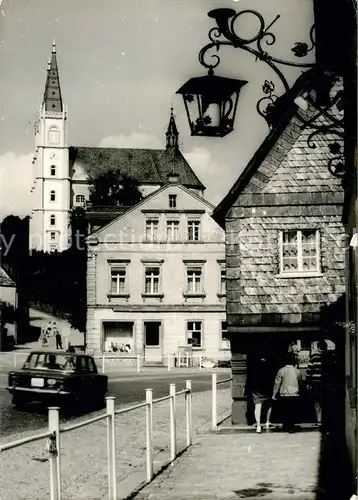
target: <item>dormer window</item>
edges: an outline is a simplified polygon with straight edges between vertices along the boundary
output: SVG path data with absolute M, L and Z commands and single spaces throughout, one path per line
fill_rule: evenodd
M 85 202 L 85 196 L 83 195 L 76 195 L 76 196 L 75 200 L 76 204 L 84 204 Z
M 170 194 L 169 197 L 169 208 L 176 208 L 177 206 L 177 195 L 173 194 Z
M 54 190 L 51 190 L 50 193 L 50 201 L 52 202 L 56 201 L 56 194 Z
M 51 165 L 50 170 L 50 175 L 52 176 L 56 176 L 56 167 L 55 165 Z

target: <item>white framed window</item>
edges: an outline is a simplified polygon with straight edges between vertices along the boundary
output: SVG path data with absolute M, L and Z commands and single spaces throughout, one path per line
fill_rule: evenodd
M 193 348 L 201 348 L 202 346 L 202 338 L 203 334 L 202 329 L 202 321 L 187 321 L 187 343 L 191 345 L 192 345 Z
M 201 265 L 193 264 L 187 264 L 186 269 L 186 293 L 192 295 L 199 294 L 203 294 L 203 270 Z
M 160 293 L 160 266 L 150 265 L 145 267 L 145 276 L 144 291 L 145 295 L 156 295 Z
M 110 269 L 111 278 L 110 295 L 117 295 L 126 294 L 128 289 L 127 288 L 127 269 L 125 265 L 111 265 L 111 271 Z
M 50 201 L 52 202 L 56 201 L 56 192 L 53 190 L 51 190 L 50 193 Z
M 57 252 L 58 248 L 57 245 L 51 244 L 50 247 L 50 252 Z
M 219 294 L 222 295 L 226 295 L 226 267 L 225 263 L 219 263 L 220 265 L 220 289 Z
M 299 274 L 307 275 L 320 273 L 320 237 L 319 230 L 313 229 L 306 229 L 304 230 L 294 230 L 280 231 L 279 236 L 280 270 L 280 274 L 284 275 Z
M 50 226 L 55 226 L 56 224 L 56 217 L 53 213 L 51 216 L 50 214 Z
M 50 232 L 50 238 L 51 240 L 55 240 L 56 238 L 56 232 Z
M 167 242 L 168 241 L 178 241 L 179 239 L 179 220 L 167 220 L 166 225 Z
M 56 167 L 55 165 L 51 165 L 50 170 L 50 175 L 52 176 L 56 176 Z
M 199 241 L 200 237 L 200 220 L 188 220 L 187 225 L 187 233 L 188 241 Z
M 81 194 L 77 195 L 76 194 L 75 201 L 76 203 L 81 204 L 85 203 L 85 196 Z
M 221 349 L 230 349 L 230 342 L 228 338 L 227 337 L 227 322 L 225 321 L 221 321 Z
M 52 126 L 52 127 L 49 128 L 48 133 L 48 140 L 49 144 L 56 145 L 59 143 L 59 131 L 57 127 Z
M 152 219 L 147 219 L 145 225 L 145 233 L 146 241 L 149 242 L 154 242 L 158 240 L 159 222 L 159 220 L 155 218 L 150 218 Z
M 169 194 L 169 208 L 176 208 L 177 206 L 177 195 L 173 194 Z

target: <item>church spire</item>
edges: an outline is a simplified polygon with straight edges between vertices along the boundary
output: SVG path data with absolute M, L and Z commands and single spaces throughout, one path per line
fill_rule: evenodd
M 59 75 L 57 63 L 56 50 L 56 46 L 55 39 L 53 39 L 51 60 L 49 61 L 47 69 L 47 76 L 43 102 L 44 107 L 46 111 L 63 112 L 63 106 L 59 79 Z
M 178 139 L 179 135 L 177 127 L 175 121 L 173 111 L 173 107 L 171 107 L 171 112 L 168 127 L 166 133 L 166 148 L 173 148 L 178 149 Z

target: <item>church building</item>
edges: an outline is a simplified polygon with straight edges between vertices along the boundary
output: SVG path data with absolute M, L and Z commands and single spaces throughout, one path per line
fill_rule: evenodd
M 71 244 L 71 211 L 78 206 L 84 207 L 91 213 L 92 223 L 89 223 L 88 232 L 94 231 L 119 215 L 125 209 L 110 210 L 106 207 L 89 207 L 89 175 L 104 171 L 109 167 L 118 169 L 120 173 L 136 179 L 138 186 L 144 197 L 152 193 L 167 183 L 169 174 L 174 173 L 179 176 L 178 182 L 195 194 L 202 197 L 205 189 L 180 151 L 178 144 L 178 132 L 172 110 L 166 134 L 166 149 L 108 148 L 69 146 L 67 134 L 68 110 L 62 99 L 55 42 L 53 42 L 51 59 L 48 63 L 45 91 L 35 128 L 35 153 L 33 158 L 34 172 L 34 179 L 31 191 L 33 200 L 30 221 L 30 249 L 42 250 L 46 252 L 65 251 Z

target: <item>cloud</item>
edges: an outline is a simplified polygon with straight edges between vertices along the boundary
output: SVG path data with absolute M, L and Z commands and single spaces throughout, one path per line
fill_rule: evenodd
M 204 193 L 205 198 L 214 205 L 218 204 L 226 194 L 228 190 L 228 181 L 225 172 L 228 166 L 222 165 L 215 161 L 210 152 L 210 151 L 204 148 L 195 147 L 194 149 L 184 154 L 185 157 L 189 164 L 193 169 L 195 173 L 201 181 L 207 188 Z
M 30 191 L 32 185 L 33 175 L 32 154 L 24 155 L 17 155 L 13 152 L 0 155 L 0 220 L 11 214 L 21 216 L 30 215 L 32 207 L 32 201 Z
M 142 133 L 132 133 L 128 135 L 123 134 L 116 136 L 109 136 L 102 139 L 99 145 L 101 147 L 128 148 L 136 148 L 159 149 L 163 149 L 164 147 L 163 141 L 156 136 L 152 134 Z

